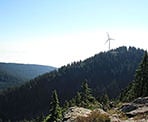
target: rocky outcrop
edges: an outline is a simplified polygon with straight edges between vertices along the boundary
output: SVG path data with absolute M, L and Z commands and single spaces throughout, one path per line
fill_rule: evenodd
M 140 97 L 136 99 L 133 101 L 133 103 L 138 104 L 143 104 L 148 106 L 148 97 L 142 97 L 144 98 Z
M 122 105 L 121 110 L 121 111 L 125 113 L 128 112 L 132 111 L 138 108 L 139 107 L 135 104 L 131 103 L 126 103 Z
M 125 114 L 128 116 L 131 117 L 137 116 L 135 115 L 146 114 L 148 113 L 148 107 L 146 106 L 142 106 L 144 107 L 141 107 L 135 110 L 131 111 Z
M 85 118 L 90 116 L 90 114 L 91 116 L 93 112 L 96 113 L 98 113 L 100 115 L 106 115 L 103 117 L 107 116 L 105 117 L 109 117 L 109 114 L 103 110 L 98 108 L 94 110 L 92 110 L 80 107 L 71 107 L 64 113 L 64 117 L 62 122 L 75 122 L 75 120 L 79 117 L 84 117 Z
M 142 114 L 147 114 L 148 112 L 148 97 L 142 97 L 144 98 L 140 97 L 136 99 L 132 102 L 124 104 L 121 108 L 121 111 L 125 113 L 128 117 L 132 117 Z
M 72 107 L 67 110 L 64 114 L 64 117 L 62 122 L 75 122 L 75 120 L 79 117 L 87 117 L 91 116 L 94 111 L 97 112 L 102 115 L 106 115 L 108 118 L 109 116 L 110 122 L 148 122 L 148 97 L 144 97 L 142 98 L 138 98 L 136 99 L 132 102 L 123 104 L 121 108 L 120 109 L 118 108 L 113 108 L 111 109 L 116 110 L 119 112 L 113 113 L 108 112 L 110 113 L 108 113 L 101 109 L 97 108 L 94 110 L 92 110 L 80 107 Z M 135 118 L 138 117 L 139 117 L 140 114 L 140 118 Z M 125 116 L 125 117 L 124 119 L 122 116 Z M 128 116 L 126 117 L 125 114 L 126 115 Z
M 71 122 L 75 120 L 76 118 L 81 116 L 82 117 L 87 117 L 90 113 L 91 115 L 92 110 L 80 107 L 70 107 L 64 114 L 63 122 Z
M 121 121 L 118 116 L 119 115 L 111 115 L 106 112 L 103 110 L 99 108 L 98 108 L 94 110 L 92 110 L 80 107 L 72 107 L 70 108 L 64 113 L 64 117 L 62 122 L 75 122 L 76 118 L 81 117 L 89 117 L 87 116 L 91 115 L 92 112 L 96 112 L 100 114 L 100 115 L 104 115 L 109 117 L 110 121 L 111 122 L 121 122 Z

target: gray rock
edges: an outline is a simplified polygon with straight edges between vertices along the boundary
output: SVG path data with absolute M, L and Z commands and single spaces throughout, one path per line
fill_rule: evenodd
M 101 114 L 110 115 L 102 109 L 99 108 L 92 111 L 95 111 Z
M 92 111 L 92 110 L 80 107 L 71 107 L 64 113 L 63 122 L 75 122 L 75 119 L 79 117 L 88 117 L 93 111 L 94 113 L 94 111 L 104 115 L 108 115 L 109 117 L 109 114 L 103 110 L 98 108 Z
M 144 107 L 141 107 L 137 109 L 126 113 L 126 115 L 130 117 L 134 117 L 134 116 L 143 114 L 148 113 L 148 107 L 146 106 L 142 106 Z
M 86 117 L 91 114 L 92 110 L 80 107 L 70 107 L 64 114 L 63 122 L 73 122 L 76 118 L 81 116 L 82 117 Z
M 124 112 L 129 112 L 134 110 L 138 108 L 135 104 L 130 103 L 126 103 L 128 104 L 124 104 L 121 108 L 121 111 Z
M 148 112 L 148 97 L 142 97 L 144 98 L 140 97 L 136 99 L 133 101 L 134 102 L 124 104 L 121 108 L 121 111 L 125 113 L 128 117 L 132 117 L 143 114 L 147 114 Z
M 144 98 L 140 97 L 136 99 L 133 101 L 133 103 L 138 104 L 148 104 L 148 97 L 142 97 Z

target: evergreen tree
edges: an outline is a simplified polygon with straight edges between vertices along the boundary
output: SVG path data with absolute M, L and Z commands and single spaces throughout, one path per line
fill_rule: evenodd
M 134 82 L 131 83 L 127 88 L 127 90 L 126 88 L 122 94 L 121 92 L 120 98 L 121 100 L 126 101 L 130 101 L 138 97 L 148 96 L 148 55 L 146 51 L 143 59 L 141 63 L 136 71 L 135 78 Z
M 88 108 L 93 106 L 93 104 L 96 105 L 94 104 L 98 104 L 98 103 L 95 98 L 96 97 L 93 97 L 91 89 L 89 88 L 87 82 L 85 82 L 87 81 L 83 82 L 81 86 L 81 90 L 78 92 L 77 93 L 75 97 L 71 99 L 68 103 L 69 107 L 76 106 L 83 107 L 87 107 Z
M 76 105 L 76 101 L 75 98 L 72 98 L 69 102 L 69 106 L 71 107 Z
M 109 105 L 109 101 L 110 101 L 108 96 L 106 92 L 105 94 L 101 96 L 100 101 L 103 106 L 103 109 L 106 110 L 110 108 Z
M 58 96 L 56 90 L 54 90 L 52 94 L 52 97 L 50 105 L 51 106 L 50 113 L 50 118 L 46 121 L 49 122 L 59 122 L 61 120 L 62 116 L 62 112 L 61 108 L 59 104 Z
M 87 82 L 86 81 L 82 83 L 81 90 L 81 94 L 80 92 L 81 96 L 81 100 L 82 106 L 87 107 L 88 107 L 89 104 L 95 101 L 95 99 L 92 94 L 91 90 L 88 86 Z
M 107 105 L 109 102 L 109 98 L 106 92 L 104 95 L 103 94 L 100 100 L 100 101 L 103 105 Z
M 79 92 L 77 92 L 77 94 L 75 98 L 76 104 L 77 106 L 81 106 L 81 93 Z
M 134 89 L 135 97 L 146 96 L 148 95 L 148 55 L 146 51 L 142 62 L 136 72 L 135 80 Z
M 66 100 L 65 100 L 63 108 L 64 108 L 64 110 L 68 109 L 70 105 L 68 101 Z

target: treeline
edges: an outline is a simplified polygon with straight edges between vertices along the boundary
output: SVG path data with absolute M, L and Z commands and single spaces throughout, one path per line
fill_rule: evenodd
M 123 89 L 133 80 L 135 71 L 141 60 L 144 54 L 143 50 L 132 47 L 127 48 L 125 47 L 121 47 L 114 50 L 107 52 L 102 52 L 94 56 L 83 61 L 75 62 L 62 67 L 50 73 L 47 73 L 34 79 L 22 86 L 17 88 L 9 89 L 6 91 L 0 93 L 0 118 L 7 118 L 14 121 L 25 119 L 23 118 L 30 119 L 36 117 L 42 113 L 47 114 L 50 108 L 49 101 L 52 100 L 48 97 L 51 96 L 53 90 L 56 89 L 59 93 L 60 98 L 60 102 L 63 106 L 65 100 L 69 100 L 76 96 L 76 91 L 80 90 L 80 86 L 85 79 L 89 80 L 87 81 L 88 85 L 92 88 L 94 94 L 93 95 L 97 98 L 106 92 L 110 98 L 114 98 L 118 96 Z

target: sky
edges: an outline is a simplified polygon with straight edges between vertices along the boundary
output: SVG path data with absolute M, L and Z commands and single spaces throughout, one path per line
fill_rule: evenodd
M 17 63 L 49 65 L 51 66 L 60 67 L 69 63 L 76 61 L 83 60 L 100 52 L 108 50 L 108 44 L 104 44 L 107 38 L 106 32 L 110 33 L 110 37 L 116 39 L 111 41 L 111 50 L 120 46 L 134 46 L 138 48 L 148 49 L 148 0 L 0 0 L 0 62 L 10 62 Z

